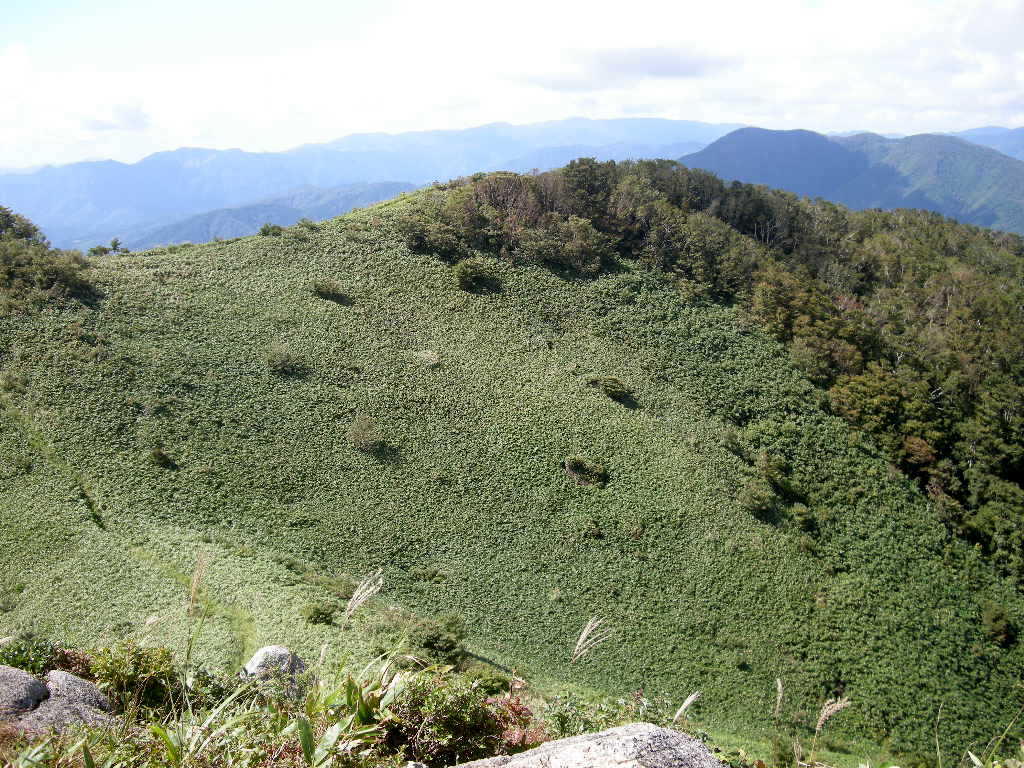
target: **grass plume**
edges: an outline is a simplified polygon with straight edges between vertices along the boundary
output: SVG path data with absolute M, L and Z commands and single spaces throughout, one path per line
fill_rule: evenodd
M 593 616 L 582 629 L 574 647 L 570 660 L 570 664 L 574 663 L 587 654 L 597 646 L 607 640 L 613 633 L 613 629 L 603 626 L 604 620 Z
M 700 699 L 701 695 L 701 691 L 695 691 L 689 695 L 676 712 L 672 720 L 672 723 L 676 723 L 680 717 L 684 716 L 688 710 L 696 701 Z
M 347 623 L 358 609 L 368 600 L 380 591 L 383 585 L 383 578 L 382 571 L 379 569 L 363 579 L 356 588 L 346 606 L 344 617 L 344 622 Z

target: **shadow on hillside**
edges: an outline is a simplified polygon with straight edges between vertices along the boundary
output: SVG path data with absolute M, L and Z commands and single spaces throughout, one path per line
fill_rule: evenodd
M 394 464 L 396 465 L 404 463 L 404 457 L 400 448 L 391 444 L 385 443 L 374 450 L 371 454 L 375 460 L 381 463 Z
M 511 676 L 515 674 L 515 670 L 498 663 L 492 659 L 471 652 L 467 652 L 466 657 L 473 660 L 484 663 L 497 669 L 503 673 Z
M 628 393 L 611 399 L 618 403 L 628 410 L 635 410 L 641 407 L 639 402 L 632 393 Z

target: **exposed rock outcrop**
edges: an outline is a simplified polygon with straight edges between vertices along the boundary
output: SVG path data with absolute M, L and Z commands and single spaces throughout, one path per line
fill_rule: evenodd
M 723 764 L 715 758 L 702 742 L 684 734 L 647 723 L 636 723 L 596 733 L 577 736 L 549 742 L 517 755 L 502 756 L 460 764 L 460 768 L 723 768 Z
M 45 684 L 26 672 L 12 667 L 0 666 L 0 722 L 7 723 L 21 730 L 35 732 L 61 731 L 70 726 L 78 724 L 95 725 L 106 725 L 114 722 L 109 700 L 94 684 L 67 672 L 55 670 L 47 674 Z
M 0 722 L 9 722 L 14 721 L 36 708 L 40 702 L 49 697 L 49 692 L 45 685 L 27 672 L 16 668 L 0 665 Z

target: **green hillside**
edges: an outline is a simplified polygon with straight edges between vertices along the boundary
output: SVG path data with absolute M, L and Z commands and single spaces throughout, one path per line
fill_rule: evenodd
M 1021 706 L 1022 646 L 1000 630 L 1024 621 L 1024 602 L 981 548 L 950 534 L 926 498 L 869 436 L 828 413 L 828 398 L 795 366 L 787 349 L 752 322 L 743 305 L 651 261 L 628 258 L 573 214 L 515 234 L 521 250 L 558 258 L 519 259 L 497 245 L 508 236 L 471 220 L 503 256 L 451 267 L 452 254 L 480 256 L 482 245 L 432 225 L 427 213 L 475 192 L 470 184 L 414 194 L 322 224 L 264 237 L 93 259 L 80 273 L 95 289 L 61 301 L 53 272 L 18 283 L 19 257 L 10 257 L 3 285 L 14 298 L 0 324 L 0 552 L 0 634 L 28 627 L 86 644 L 132 634 L 182 644 L 186 589 L 199 552 L 208 560 L 204 592 L 214 611 L 198 650 L 209 661 L 228 665 L 264 642 L 287 642 L 306 654 L 369 651 L 360 631 L 305 623 L 299 612 L 323 591 L 298 574 L 338 577 L 384 569 L 384 600 L 428 614 L 457 613 L 466 618 L 473 652 L 527 675 L 615 694 L 641 689 L 678 697 L 702 690 L 700 717 L 713 726 L 751 734 L 766 728 L 777 676 L 785 682 L 787 714 L 811 729 L 822 700 L 844 694 L 855 702 L 829 728 L 903 752 L 934 753 L 936 718 L 942 748 L 953 752 L 987 738 Z M 762 247 L 722 224 L 708 224 L 696 255 L 721 247 L 740 265 Z M 614 638 L 571 667 L 567 658 L 581 626 L 596 614 L 616 629 Z M 599 189 L 576 185 L 576 210 L 599 223 L 611 208 Z M 606 484 L 584 484 L 565 470 L 571 456 L 602 465 Z M 597 377 L 617 377 L 632 393 L 617 400 L 605 394 Z M 501 210 L 517 210 L 511 193 Z

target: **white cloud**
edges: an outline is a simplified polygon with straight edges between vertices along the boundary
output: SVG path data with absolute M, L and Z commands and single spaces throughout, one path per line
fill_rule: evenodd
M 833 0 L 745 0 L 728 3 L 635 1 L 630 3 L 524 1 L 501 5 L 462 0 L 426 4 L 401 0 L 369 15 L 364 4 L 293 0 L 287 14 L 247 14 L 246 27 L 236 27 L 227 12 L 217 19 L 184 17 L 173 31 L 132 16 L 132 29 L 114 31 L 116 52 L 97 53 L 90 34 L 67 37 L 43 18 L 37 31 L 22 42 L 0 39 L 0 71 L 19 87 L 7 90 L 0 125 L 0 167 L 101 157 L 134 160 L 149 152 L 183 146 L 276 150 L 360 131 L 454 128 L 501 120 L 523 122 L 579 115 L 604 117 L 644 115 L 825 130 L 866 129 L 888 132 L 955 130 L 985 124 L 1024 125 L 1024 47 L 1019 45 L 1019 30 L 1024 28 L 1024 0 L 863 0 L 855 4 Z

